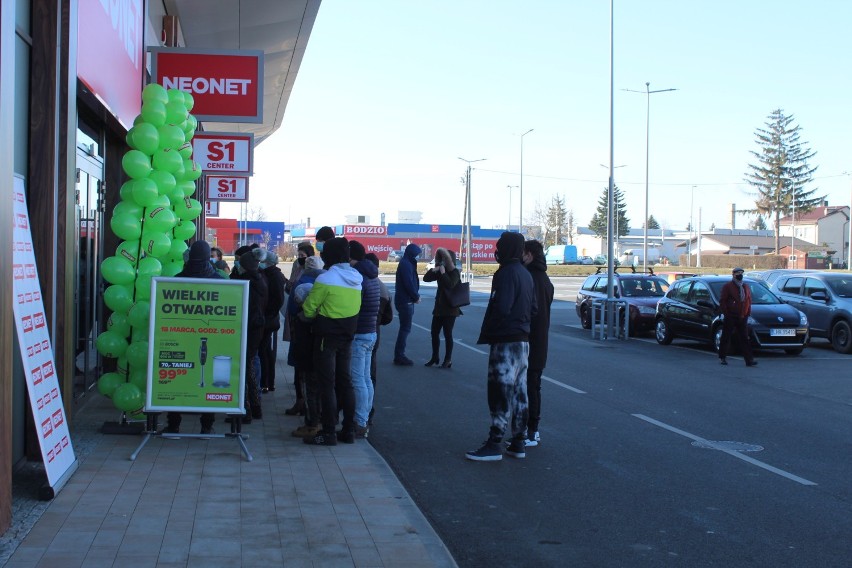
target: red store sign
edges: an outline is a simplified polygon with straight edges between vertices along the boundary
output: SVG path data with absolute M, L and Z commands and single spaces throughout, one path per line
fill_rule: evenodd
M 263 123 L 263 64 L 264 52 L 260 50 L 194 50 L 179 48 L 156 48 L 148 48 L 152 55 L 152 80 L 168 89 L 175 88 L 191 93 L 196 101 L 191 113 L 200 121 L 255 123 Z
M 385 236 L 387 233 L 387 228 L 383 226 L 355 225 L 343 225 L 343 234 L 346 236 L 364 235 L 379 236 Z

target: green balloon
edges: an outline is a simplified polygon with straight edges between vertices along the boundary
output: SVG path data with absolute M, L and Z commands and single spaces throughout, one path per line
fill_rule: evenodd
M 157 186 L 159 194 L 162 195 L 166 194 L 176 186 L 176 178 L 171 173 L 158 169 L 154 169 L 149 176 L 149 177 Z
M 136 275 L 134 266 L 129 263 L 126 259 L 116 256 L 112 256 L 104 259 L 101 264 L 101 272 L 104 278 L 112 284 L 131 284 L 135 279 Z
M 183 123 L 187 120 L 188 112 L 182 100 L 180 101 L 173 100 L 165 105 L 166 117 L 166 123 L 176 125 Z
M 142 93 L 142 98 L 143 102 L 155 101 L 165 105 L 170 100 L 166 89 L 162 86 L 156 83 L 150 83 L 144 87 Z
M 143 102 L 141 113 L 144 120 L 149 123 L 158 128 L 166 123 L 166 105 L 162 102 L 153 100 Z
M 175 226 L 177 219 L 175 215 L 171 209 L 166 207 L 147 208 L 144 220 L 144 232 L 165 232 L 169 231 Z
M 162 263 L 157 259 L 153 257 L 145 257 L 140 262 L 137 270 L 138 276 L 147 276 L 151 277 L 160 275 L 162 271 Z
M 131 198 L 121 200 L 114 208 L 113 211 L 113 216 L 120 215 L 129 215 L 137 219 L 141 219 L 143 212 L 143 208 L 134 202 Z
M 181 104 L 185 106 L 185 101 L 184 92 L 180 89 L 175 88 L 171 88 L 167 90 L 168 102 L 176 102 Z
M 144 393 L 147 389 L 147 373 L 146 369 L 135 369 L 130 372 L 128 382 L 136 386 L 140 391 Z
M 173 238 L 171 245 L 170 250 L 167 257 L 168 261 L 175 261 L 180 262 L 181 266 L 183 263 L 183 256 L 185 251 L 188 250 L 188 246 L 185 241 L 175 238 Z M 165 263 L 164 265 L 164 271 L 165 269 Z
M 155 182 L 149 178 L 135 180 L 132 189 L 132 197 L 134 202 L 140 206 L 144 207 L 148 207 L 159 195 L 157 186 Z
M 183 159 L 187 159 L 191 158 L 193 150 L 191 142 L 186 142 L 177 149 Z
M 113 312 L 108 319 L 107 324 L 107 329 L 114 332 L 123 338 L 129 337 L 131 331 L 131 327 L 129 323 L 126 315 L 119 312 Z
M 104 301 L 107 307 L 114 312 L 118 312 L 126 314 L 133 304 L 133 294 L 131 286 L 114 284 L 106 288 L 104 292 Z
M 178 149 L 185 143 L 185 135 L 183 131 L 175 125 L 167 124 L 162 126 L 158 129 L 159 135 L 159 146 L 154 150 L 167 148 Z
M 151 282 L 152 276 L 143 274 L 138 276 L 135 282 L 135 296 L 138 301 L 150 301 L 151 295 Z
M 186 120 L 186 124 L 184 128 L 184 131 L 186 135 L 186 139 L 189 140 L 193 137 L 194 133 L 197 128 L 198 121 L 194 116 L 190 114 Z
M 184 180 L 189 181 L 194 181 L 198 179 L 202 174 L 201 166 L 193 160 L 184 160 L 183 164 L 185 172 L 184 175 Z
M 196 189 L 196 183 L 193 181 L 188 181 L 184 181 L 178 182 L 177 186 L 181 189 L 182 193 L 181 199 L 185 197 L 191 197 L 195 193 Z M 173 204 L 177 202 L 177 200 L 172 200 Z
M 184 166 L 184 161 L 181 157 L 181 163 L 179 167 L 173 172 L 178 183 L 184 181 L 186 172 Z
M 128 320 L 133 328 L 141 328 L 146 330 L 148 329 L 150 306 L 149 302 L 145 300 L 138 300 L 133 304 L 128 313 Z M 132 360 L 130 364 L 134 364 Z
M 114 391 L 121 385 L 125 383 L 125 379 L 121 374 L 113 372 L 106 373 L 99 378 L 97 384 L 97 388 L 99 393 L 109 398 L 113 396 Z
M 194 222 L 185 220 L 180 220 L 173 230 L 174 237 L 184 241 L 193 237 L 197 230 Z
M 202 209 L 200 202 L 198 200 L 191 198 L 185 198 L 185 199 L 174 204 L 175 213 L 180 220 L 192 220 L 200 216 Z
M 129 368 L 128 362 L 127 362 L 126 354 L 116 359 L 116 373 L 122 376 L 126 376 Z
M 176 203 L 184 198 L 184 192 L 180 185 L 186 182 L 178 182 L 176 186 L 168 193 L 166 195 L 169 199 L 170 203 Z
M 143 122 L 138 125 L 133 127 L 129 132 L 129 136 L 133 142 L 132 146 L 136 149 L 142 152 L 148 156 L 151 156 L 158 149 L 161 142 L 161 137 L 156 127 L 146 122 Z M 182 131 L 181 136 L 185 136 Z
M 187 110 L 187 111 L 191 111 L 194 107 L 194 98 L 190 92 L 183 91 L 184 99 L 184 104 Z
M 128 346 L 127 353 L 128 360 L 131 366 L 143 366 L 147 364 L 148 358 L 148 342 L 140 340 L 141 341 L 135 341 Z
M 165 171 L 174 174 L 183 167 L 183 160 L 178 151 L 170 148 L 158 149 L 153 156 L 153 164 L 156 169 Z
M 96 343 L 96 349 L 102 356 L 110 358 L 117 358 L 124 354 L 128 348 L 128 344 L 125 337 L 113 331 L 106 331 L 97 336 Z
M 141 220 L 137 217 L 132 216 L 129 214 L 121 213 L 123 214 L 113 215 L 110 219 L 110 227 L 114 234 L 120 238 L 126 240 L 133 240 L 138 239 L 141 234 L 142 230 Z
M 172 206 L 171 202 L 168 195 L 159 195 L 158 198 L 153 201 L 150 207 L 152 208 L 161 207 L 171 208 Z
M 130 179 L 122 184 L 119 191 L 119 194 L 122 201 L 132 200 L 132 188 L 136 180 Z
M 141 390 L 136 385 L 129 383 L 125 383 L 118 386 L 114 391 L 112 395 L 112 399 L 115 407 L 122 411 L 132 413 L 137 412 L 143 408 L 145 400 Z
M 171 244 L 171 238 L 167 235 L 161 232 L 147 232 L 142 235 L 141 243 L 147 255 L 159 258 L 168 254 Z
M 140 244 L 139 240 L 130 240 L 128 241 L 124 241 L 116 248 L 116 255 L 125 259 L 133 265 L 136 266 L 139 260 L 140 248 Z
M 122 166 L 125 173 L 130 177 L 134 179 L 139 179 L 147 177 L 151 172 L 151 162 L 148 156 L 138 150 L 129 150 L 122 158 Z
M 169 277 L 173 277 L 183 270 L 183 262 L 181 261 L 172 260 L 164 264 L 163 269 L 161 276 Z M 181 241 L 175 241 L 178 242 L 183 242 Z

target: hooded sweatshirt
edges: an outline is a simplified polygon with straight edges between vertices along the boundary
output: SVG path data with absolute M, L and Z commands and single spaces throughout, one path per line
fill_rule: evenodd
M 189 249 L 187 259 L 184 264 L 183 270 L 175 276 L 179 277 L 222 279 L 222 277 L 210 262 L 210 245 L 205 241 L 199 240 L 192 243 Z
M 535 301 L 537 310 L 532 318 L 529 338 L 530 348 L 528 363 L 530 369 L 541 370 L 545 369 L 547 358 L 551 307 L 554 294 L 554 287 L 546 273 L 547 267 L 545 255 L 540 251 L 533 254 L 533 260 L 525 266 L 532 276 L 534 284 Z
M 488 344 L 526 342 L 529 338 L 531 317 L 536 313 L 533 281 L 529 272 L 523 265 L 521 261 L 524 249 L 524 237 L 517 233 L 503 232 L 497 243 L 496 257 L 500 266 L 493 276 L 491 293 L 484 317 L 478 344 Z
M 361 306 L 362 275 L 346 262 L 341 262 L 331 266 L 329 270 L 317 277 L 311 290 L 302 307 L 304 316 L 309 319 L 315 319 L 313 329 L 315 336 L 340 336 L 351 339 L 354 335 Z
M 397 268 L 395 280 L 395 289 L 394 302 L 397 306 L 415 303 L 420 300 L 419 289 L 419 280 L 417 272 L 417 258 L 421 253 L 420 247 L 412 243 L 407 246 Z

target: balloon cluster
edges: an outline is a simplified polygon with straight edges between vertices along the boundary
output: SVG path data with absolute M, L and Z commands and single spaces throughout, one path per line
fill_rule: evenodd
M 198 122 L 190 113 L 195 101 L 189 93 L 152 83 L 143 88 L 141 113 L 125 138 L 131 149 L 122 158 L 123 171 L 131 178 L 120 189 L 120 201 L 113 209 L 109 224 L 114 234 L 122 240 L 113 256 L 105 258 L 101 265 L 101 273 L 110 286 L 104 291 L 104 302 L 111 311 L 106 330 L 96 338 L 96 348 L 102 356 L 117 359 L 117 370 L 100 376 L 97 385 L 99 392 L 112 399 L 115 406 L 122 411 L 138 413 L 144 405 L 148 359 L 148 339 L 151 279 L 156 276 L 173 276 L 182 270 L 184 253 L 188 247 L 186 241 L 196 234 L 195 220 L 201 213 L 201 203 L 192 197 L 196 189 L 195 183 L 202 173 L 199 165 L 192 160 L 192 141 Z

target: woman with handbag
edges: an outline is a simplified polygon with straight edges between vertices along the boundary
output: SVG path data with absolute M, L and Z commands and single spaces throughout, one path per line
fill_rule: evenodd
M 462 314 L 460 308 L 452 305 L 449 299 L 447 292 L 460 285 L 460 274 L 455 265 L 455 253 L 443 248 L 437 248 L 435 256 L 435 266 L 426 273 L 423 278 L 424 282 L 437 282 L 437 290 L 431 328 L 432 356 L 425 366 L 429 367 L 439 364 L 440 333 L 442 329 L 445 341 L 445 357 L 440 367 L 449 369 L 452 365 L 453 339 L 452 332 L 456 318 Z

